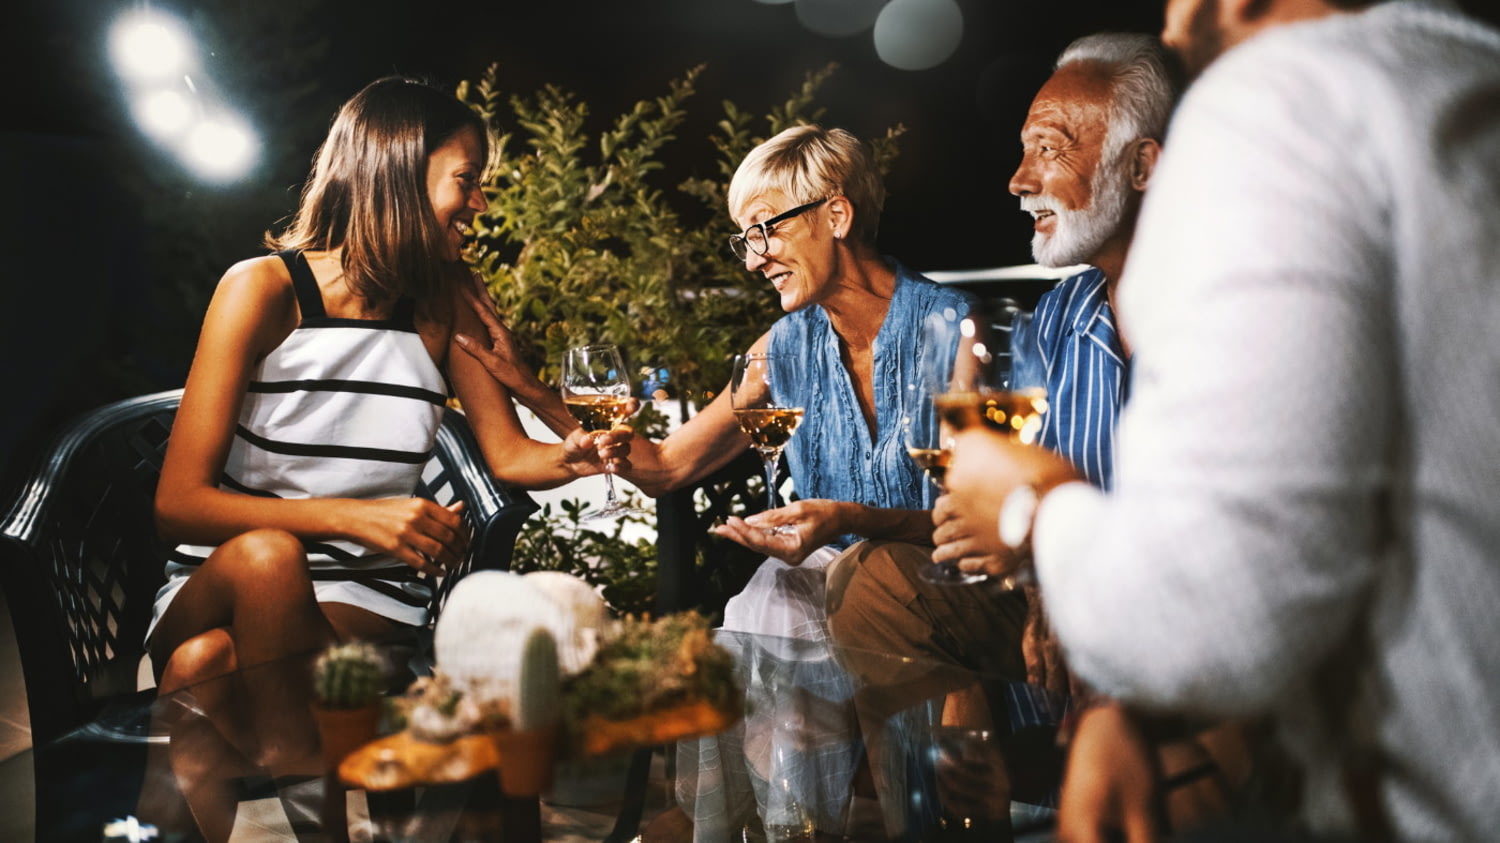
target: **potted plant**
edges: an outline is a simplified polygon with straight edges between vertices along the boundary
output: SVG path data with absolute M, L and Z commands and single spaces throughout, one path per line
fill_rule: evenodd
M 314 663 L 314 697 L 313 712 L 318 724 L 325 760 L 332 771 L 352 751 L 376 738 L 382 711 L 381 705 L 385 683 L 385 660 L 373 645 L 357 641 L 329 647 L 320 654 Z

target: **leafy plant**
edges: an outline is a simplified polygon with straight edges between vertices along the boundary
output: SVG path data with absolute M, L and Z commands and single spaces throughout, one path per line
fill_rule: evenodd
M 780 314 L 773 288 L 728 257 L 724 235 L 736 229 L 726 207 L 727 184 L 744 156 L 761 141 L 791 126 L 821 120 L 825 111 L 816 105 L 817 92 L 835 71 L 833 64 L 807 74 L 802 84 L 762 119 L 762 136 L 753 113 L 727 100 L 708 140 L 716 160 L 714 176 L 686 178 L 670 191 L 661 186 L 670 156 L 682 155 L 674 144 L 703 67 L 692 68 L 668 84 L 665 95 L 641 100 L 592 135 L 588 106 L 571 93 L 549 85 L 529 96 L 503 93 L 497 65 L 491 65 L 479 81 L 461 83 L 456 94 L 485 118 L 495 140 L 485 185 L 489 208 L 475 220 L 469 262 L 485 280 L 502 320 L 508 323 L 544 381 L 555 379 L 557 362 L 567 347 L 588 342 L 614 342 L 626 353 L 641 383 L 667 373 L 683 421 L 727 383 L 732 356 L 748 348 Z M 607 531 L 585 527 L 580 519 L 585 503 L 567 499 L 532 516 L 519 535 L 514 555 L 528 568 L 564 571 L 601 587 L 606 601 L 619 613 L 649 612 L 656 587 L 656 553 L 653 541 L 624 539 L 626 524 L 650 524 L 642 518 L 617 520 Z M 882 174 L 894 159 L 903 127 L 897 124 L 870 144 Z M 664 428 L 664 418 L 646 411 L 634 421 L 638 434 L 652 436 Z
M 623 535 L 628 525 L 648 525 L 653 523 L 645 516 L 627 515 L 609 521 L 607 530 L 587 527 L 581 517 L 590 504 L 582 500 L 566 499 L 559 502 L 556 511 L 549 502 L 525 522 L 516 540 L 514 555 L 529 570 L 554 570 L 570 574 L 602 588 L 603 597 L 613 611 L 619 614 L 642 614 L 651 611 L 655 594 L 657 563 L 655 543 L 645 538 L 629 539 Z M 639 506 L 641 496 L 631 488 L 621 488 L 622 503 Z
M 501 315 L 513 325 L 545 380 L 567 346 L 606 340 L 620 345 L 639 370 L 668 371 L 685 419 L 691 405 L 702 406 L 728 381 L 730 360 L 769 327 L 779 313 L 772 288 L 728 258 L 723 235 L 734 228 L 724 203 L 728 180 L 746 153 L 765 138 L 752 132 L 752 114 L 728 101 L 709 140 L 717 154 L 718 178 L 690 178 L 668 193 L 652 182 L 665 167 L 703 67 L 691 68 L 660 97 L 640 100 L 595 137 L 588 132 L 589 107 L 567 91 L 548 85 L 532 96 L 503 96 L 495 64 L 476 83 L 462 82 L 457 93 L 488 121 L 497 141 L 486 185 L 490 208 L 476 220 L 471 262 L 485 279 Z M 768 136 L 792 125 L 819 120 L 824 111 L 814 106 L 817 91 L 835 69 L 832 65 L 808 74 L 801 86 L 764 118 Z M 897 125 L 873 144 L 879 164 L 888 165 L 903 128 Z

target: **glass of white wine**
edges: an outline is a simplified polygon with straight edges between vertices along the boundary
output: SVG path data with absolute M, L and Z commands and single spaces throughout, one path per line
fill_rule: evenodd
M 910 458 L 922 470 L 939 493 L 946 491 L 944 484 L 946 470 L 951 460 L 952 433 L 941 424 L 934 403 L 934 394 L 929 390 L 913 387 L 914 395 L 902 420 L 905 447 Z
M 560 381 L 560 392 L 567 409 L 587 432 L 607 431 L 624 422 L 631 413 L 633 405 L 630 393 L 630 381 L 619 350 L 614 344 L 597 344 L 570 348 L 563 356 Z M 605 473 L 607 492 L 604 506 L 583 516 L 587 521 L 642 512 L 620 502 L 617 497 L 612 475 L 606 466 Z
M 1021 444 L 1039 444 L 1048 405 L 1047 396 L 1036 355 L 1031 349 L 1031 316 L 1007 301 L 989 308 L 980 307 L 953 322 L 957 342 L 949 341 L 947 347 L 953 349 L 953 363 L 947 374 L 947 385 L 933 400 L 944 436 L 951 436 L 968 427 L 981 424 Z M 955 560 L 931 564 L 920 573 L 929 581 L 946 584 L 971 584 L 988 580 L 987 575 L 962 571 Z M 929 331 L 937 330 L 937 325 L 927 325 Z
M 735 357 L 731 385 L 731 396 L 733 411 L 738 423 L 762 458 L 765 469 L 768 509 L 775 509 L 777 504 L 775 481 L 782 451 L 802 421 L 805 411 L 795 383 L 798 363 L 789 356 L 766 353 L 749 353 Z M 785 532 L 782 527 L 772 532 Z

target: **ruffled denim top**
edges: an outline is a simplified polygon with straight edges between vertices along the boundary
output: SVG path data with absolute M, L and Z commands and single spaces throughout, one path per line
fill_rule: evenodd
M 860 409 L 850 374 L 840 357 L 840 341 L 823 309 L 816 304 L 786 315 L 772 326 L 769 349 L 798 370 L 775 378 L 776 385 L 793 384 L 800 395 L 777 394 L 778 399 L 806 408 L 803 422 L 783 453 L 798 497 L 849 501 L 882 508 L 931 509 L 934 494 L 924 475 L 906 453 L 902 425 L 908 401 L 920 400 L 910 386 L 916 382 L 917 362 L 924 336 L 920 326 L 928 314 L 952 307 L 960 315 L 968 312 L 973 300 L 969 294 L 940 285 L 892 260 L 896 270 L 896 284 L 888 311 L 873 344 L 873 378 L 876 425 L 873 437 Z M 846 534 L 836 545 L 846 548 L 862 537 Z

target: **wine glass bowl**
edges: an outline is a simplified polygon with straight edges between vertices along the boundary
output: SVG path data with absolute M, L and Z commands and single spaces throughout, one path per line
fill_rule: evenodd
M 913 385 L 913 394 L 902 420 L 905 447 L 908 455 L 940 493 L 945 492 L 944 479 L 952 454 L 952 432 L 944 426 L 935 406 L 935 398 L 930 391 Z
M 942 386 L 932 400 L 945 438 L 979 424 L 1024 445 L 1039 444 L 1049 406 L 1038 354 L 1034 350 L 1031 316 L 1007 301 L 989 309 L 979 307 L 961 318 L 929 319 L 924 325 L 926 346 L 937 362 L 924 363 L 926 370 L 939 372 Z M 920 572 L 929 581 L 946 584 L 973 584 L 989 579 L 985 574 L 962 572 L 955 560 L 931 564 Z M 950 355 L 951 365 L 943 365 L 943 353 Z
M 563 357 L 560 380 L 560 392 L 564 405 L 586 432 L 607 431 L 624 422 L 633 410 L 630 381 L 618 348 L 611 344 L 597 344 L 570 348 Z M 604 506 L 583 516 L 588 520 L 640 513 L 640 511 L 621 503 L 617 497 L 612 475 L 607 465 L 604 472 L 607 492 Z
M 777 508 L 776 477 L 782 451 L 802 421 L 806 410 L 800 404 L 800 395 L 795 388 L 796 362 L 787 357 L 764 353 L 748 353 L 735 358 L 730 388 L 733 412 L 737 422 L 763 460 L 767 493 L 767 509 Z M 779 528 L 775 532 L 785 532 Z

